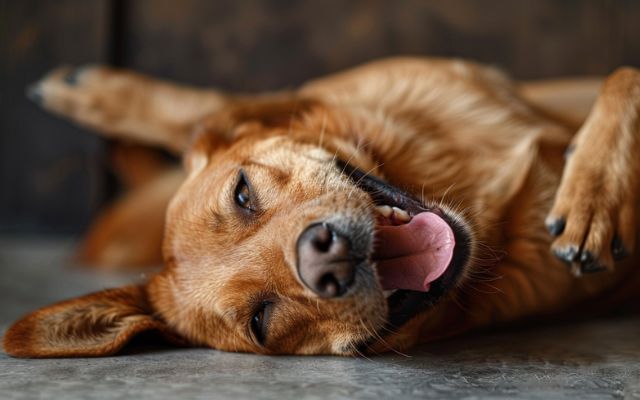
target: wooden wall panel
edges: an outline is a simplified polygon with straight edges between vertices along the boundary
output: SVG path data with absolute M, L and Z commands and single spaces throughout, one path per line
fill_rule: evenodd
M 638 64 L 640 52 L 640 42 L 634 39 L 640 36 L 640 2 L 631 0 L 482 0 L 407 0 L 401 1 L 379 0 L 301 0 L 246 0 L 224 1 L 190 0 L 175 2 L 168 0 L 140 0 L 129 3 L 127 28 L 129 32 L 124 54 L 128 65 L 152 73 L 195 84 L 209 84 L 237 90 L 263 90 L 295 85 L 311 77 L 345 68 L 371 59 L 400 54 L 413 54 L 470 58 L 500 66 L 517 78 L 530 79 L 579 74 L 603 74 L 623 63 Z
M 78 64 L 92 62 L 105 62 L 105 46 L 108 41 L 107 32 L 108 2 L 99 0 L 86 1 L 70 0 L 0 1 L 0 232 L 57 232 L 77 232 L 87 224 L 94 210 L 101 203 L 104 175 L 104 163 L 101 143 L 97 138 L 56 118 L 46 114 L 25 98 L 25 88 L 49 70 L 61 64 Z
M 501 67 L 518 79 L 534 79 L 568 75 L 605 74 L 621 64 L 640 65 L 640 0 L 294 0 L 57 0 L 0 1 L 0 232 L 80 232 L 105 197 L 107 189 L 104 145 L 99 139 L 44 113 L 24 99 L 24 87 L 46 71 L 61 63 L 107 62 L 187 83 L 216 86 L 229 90 L 254 91 L 292 87 L 312 77 L 346 68 L 375 58 L 404 54 L 469 58 Z

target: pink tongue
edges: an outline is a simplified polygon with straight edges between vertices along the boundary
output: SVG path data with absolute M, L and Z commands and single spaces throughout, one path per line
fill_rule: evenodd
M 455 240 L 453 232 L 449 225 L 440 217 L 430 212 L 423 212 L 413 217 L 408 224 L 393 226 L 379 226 L 376 235 L 377 244 L 374 256 L 377 266 L 377 270 L 384 290 L 404 289 L 427 292 L 430 288 L 430 284 L 444 273 L 452 258 L 455 245 Z

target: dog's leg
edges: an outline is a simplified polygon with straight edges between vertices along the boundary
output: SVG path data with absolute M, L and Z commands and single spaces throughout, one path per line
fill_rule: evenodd
M 553 119 L 563 123 L 567 126 L 577 130 L 583 124 L 598 96 L 603 82 L 603 78 L 577 78 L 573 79 L 564 79 L 521 82 L 517 86 L 518 92 L 523 98 Z
M 128 192 L 115 202 L 105 209 L 93 223 L 85 237 L 77 255 L 77 260 L 83 265 L 94 268 L 107 269 L 127 269 L 161 265 L 162 261 L 162 254 L 161 250 L 164 230 L 164 221 L 167 207 L 174 194 L 185 179 L 185 175 L 181 168 L 168 168 L 146 183 L 139 186 Z
M 554 205 L 546 221 L 548 229 L 556 238 L 552 245 L 553 253 L 572 265 L 572 270 L 576 275 L 613 268 L 614 261 L 625 257 L 634 248 L 636 231 L 636 217 L 640 179 L 640 71 L 630 68 L 621 68 L 605 81 L 599 96 L 585 123 L 574 138 Z
M 55 70 L 28 89 L 28 96 L 48 110 L 71 119 L 79 124 L 87 126 L 111 137 L 160 146 L 181 154 L 188 144 L 195 125 L 204 117 L 222 108 L 226 102 L 226 97 L 219 92 L 185 87 L 149 78 L 132 72 L 97 66 L 88 66 L 79 68 L 63 67 Z

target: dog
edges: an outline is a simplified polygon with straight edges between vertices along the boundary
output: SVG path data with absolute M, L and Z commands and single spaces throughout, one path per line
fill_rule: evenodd
M 15 357 L 105 356 L 116 353 L 140 332 L 153 331 L 172 343 L 251 353 L 354 355 L 408 349 L 417 344 L 516 321 L 551 318 L 583 310 L 606 310 L 638 299 L 640 280 L 634 256 L 640 170 L 640 70 L 619 68 L 591 91 L 579 87 L 571 93 L 516 85 L 496 69 L 461 60 L 396 58 L 374 62 L 306 83 L 296 90 L 251 96 L 177 86 L 130 72 L 97 66 L 57 69 L 31 88 L 30 95 L 46 109 L 111 137 L 163 147 L 183 155 L 185 171 L 160 179 L 157 204 L 169 203 L 165 219 L 157 212 L 151 214 L 164 222 L 164 268 L 145 284 L 106 290 L 45 307 L 16 322 L 4 336 L 4 351 Z

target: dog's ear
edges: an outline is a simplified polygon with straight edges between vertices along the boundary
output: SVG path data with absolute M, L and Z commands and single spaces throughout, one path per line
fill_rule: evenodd
M 290 93 L 283 93 L 266 96 L 236 99 L 228 103 L 226 107 L 201 121 L 196 127 L 192 136 L 191 144 L 185 153 L 185 167 L 189 173 L 197 172 L 207 164 L 212 153 L 226 147 L 247 133 L 266 132 L 273 128 L 287 128 L 297 119 L 303 116 L 313 108 L 322 105 L 316 100 L 303 98 Z
M 4 339 L 4 349 L 10 356 L 33 358 L 58 357 L 90 357 L 111 355 L 117 352 L 136 335 L 144 331 L 155 330 L 167 339 L 171 339 L 172 335 L 166 325 L 152 315 L 152 310 L 147 298 L 145 288 L 140 286 L 131 286 L 122 288 L 106 290 L 55 304 L 33 312 L 17 322 L 6 332 Z

